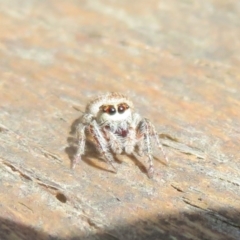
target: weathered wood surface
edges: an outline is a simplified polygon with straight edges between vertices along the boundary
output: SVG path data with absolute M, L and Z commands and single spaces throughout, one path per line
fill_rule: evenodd
M 183 1 L 174 0 L 166 1 L 124 1 L 96 0 L 92 1 L 22 0 L 0 0 L 0 181 L 0 239 L 89 239 L 122 239 L 126 240 L 143 239 L 240 239 L 240 155 L 239 151 L 240 129 L 240 20 L 240 6 L 238 2 L 221 0 Z M 117 91 L 128 94 L 135 103 L 136 109 L 155 123 L 170 161 L 166 165 L 160 152 L 156 152 L 155 168 L 157 172 L 152 180 L 146 176 L 144 159 L 137 159 L 123 155 L 119 159 L 117 174 L 112 173 L 107 165 L 89 148 L 82 162 L 72 171 L 69 166 L 75 149 L 70 145 L 74 137 L 69 135 L 71 127 L 84 109 L 86 104 L 93 97 L 106 91 Z

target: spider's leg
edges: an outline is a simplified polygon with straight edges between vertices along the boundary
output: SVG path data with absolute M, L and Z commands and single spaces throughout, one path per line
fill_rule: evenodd
M 140 152 L 146 152 L 146 154 L 148 157 L 148 168 L 147 172 L 150 179 L 151 177 L 152 179 L 154 171 L 153 162 L 152 152 L 151 135 L 151 126 L 150 122 L 146 119 L 143 119 L 140 123 L 140 130 L 139 128 L 141 135 L 142 133 L 142 137 L 141 141 L 142 141 L 139 146 L 140 150 Z M 144 148 L 144 149 L 141 148 L 145 147 Z
M 83 155 L 85 150 L 85 143 L 86 143 L 85 128 L 87 127 L 82 124 L 80 124 L 77 129 L 77 133 L 78 147 L 77 152 L 73 160 L 72 164 L 72 168 L 75 168 L 76 164 L 80 162 L 81 160 L 81 155 Z
M 154 137 L 158 147 L 161 151 L 165 160 L 167 161 L 165 162 L 168 162 L 168 158 L 165 152 L 161 143 L 160 142 L 159 137 L 155 129 L 154 125 L 150 122 L 149 123 L 151 130 L 152 133 Z
M 108 147 L 108 143 L 106 139 L 104 137 L 96 121 L 94 120 L 90 125 L 90 131 L 95 140 L 96 146 L 98 150 L 104 157 L 107 161 L 113 168 L 115 171 L 116 173 L 116 167 L 114 165 L 114 160 L 112 154 L 109 152 Z

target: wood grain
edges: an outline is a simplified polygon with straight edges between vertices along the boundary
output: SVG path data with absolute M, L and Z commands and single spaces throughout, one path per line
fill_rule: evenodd
M 68 1 L 44 0 L 1 1 L 0 6 L 0 189 L 0 239 L 17 239 L 104 240 L 208 239 L 240 239 L 240 156 L 239 151 L 240 129 L 240 58 L 239 23 L 240 5 L 235 1 L 214 0 L 192 1 L 150 1 L 72 0 Z M 148 178 L 145 170 L 146 160 L 124 155 L 118 156 L 118 173 L 113 173 L 110 168 L 99 156 L 92 145 L 88 145 L 83 161 L 73 171 L 70 167 L 72 158 L 76 150 L 74 146 L 74 127 L 90 99 L 101 93 L 115 91 L 128 94 L 140 114 L 152 120 L 159 132 L 165 150 L 170 160 L 167 165 L 160 152 L 156 150 L 154 163 L 156 172 L 153 179 Z

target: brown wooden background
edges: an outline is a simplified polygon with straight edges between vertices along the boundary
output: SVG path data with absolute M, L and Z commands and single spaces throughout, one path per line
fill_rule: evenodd
M 240 239 L 240 152 L 239 148 L 240 132 L 240 1 L 212 0 L 193 1 L 165 0 L 135 0 L 131 1 L 95 0 L 21 0 L 0 0 L 0 188 L 0 239 L 52 239 L 69 240 L 84 239 L 93 240 L 102 239 L 107 240 L 208 239 Z M 89 147 L 83 160 L 73 172 L 69 167 L 74 150 L 72 146 L 71 126 L 81 114 L 89 100 L 97 95 L 109 91 L 116 91 L 128 94 L 135 103 L 136 110 L 156 125 L 170 161 L 166 164 L 160 152 L 156 151 L 154 179 L 148 179 L 145 170 L 146 162 L 142 159 L 136 159 L 123 155 L 119 157 L 118 174 L 112 173 L 107 165 Z

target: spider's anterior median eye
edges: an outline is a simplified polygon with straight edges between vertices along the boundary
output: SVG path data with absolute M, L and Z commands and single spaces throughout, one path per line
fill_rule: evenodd
M 124 113 L 125 111 L 126 110 L 130 107 L 125 103 L 121 103 L 123 104 L 119 104 L 118 107 L 118 113 Z
M 108 106 L 103 106 L 101 107 L 103 112 L 106 113 L 108 113 L 110 115 L 114 115 L 116 112 L 116 110 L 114 106 L 112 105 L 106 105 Z
M 119 105 L 118 110 L 119 113 L 123 113 L 125 110 L 126 109 L 122 106 L 120 106 Z
M 108 114 L 112 115 L 116 113 L 116 110 L 114 106 L 109 106 L 108 110 Z

